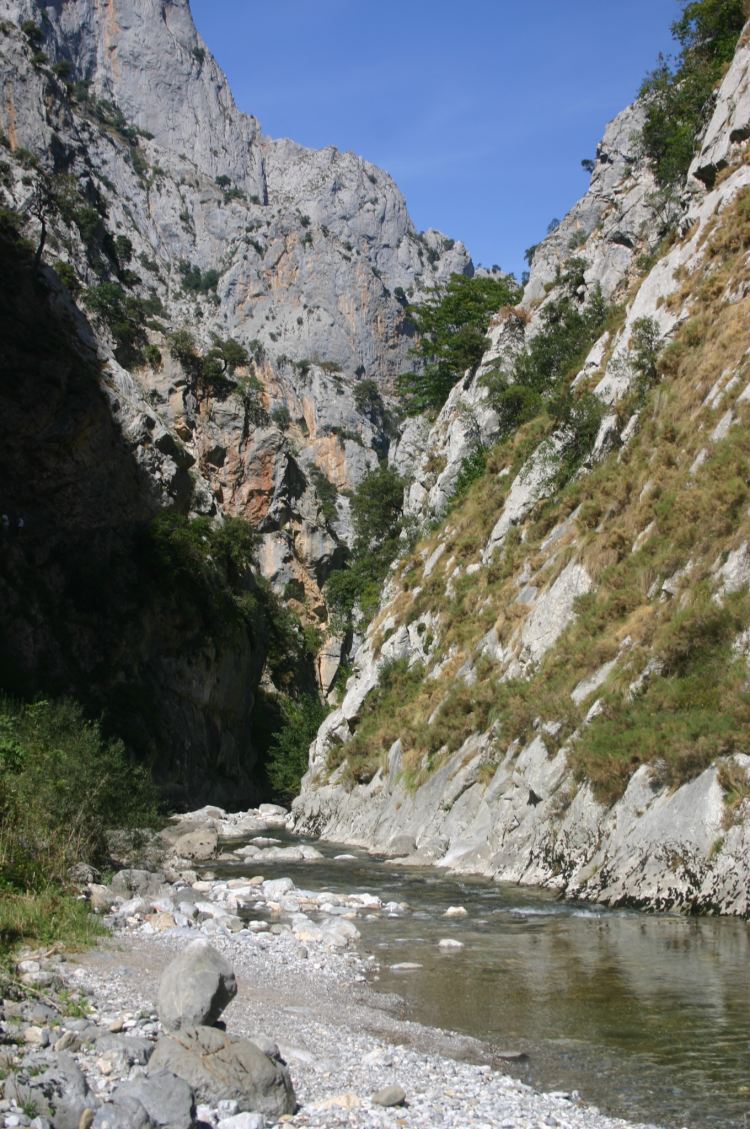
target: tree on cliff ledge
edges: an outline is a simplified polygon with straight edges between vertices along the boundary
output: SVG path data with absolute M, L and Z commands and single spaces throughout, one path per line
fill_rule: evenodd
M 505 306 L 515 305 L 519 301 L 522 291 L 512 276 L 468 278 L 454 273 L 446 285 L 432 288 L 424 304 L 407 306 L 407 313 L 419 339 L 418 346 L 411 352 L 423 362 L 418 372 L 407 372 L 398 377 L 397 386 L 402 397 L 404 410 L 410 415 L 437 410 L 443 405 L 453 387 L 467 371 L 477 367 L 488 344 L 486 334 L 492 315 Z

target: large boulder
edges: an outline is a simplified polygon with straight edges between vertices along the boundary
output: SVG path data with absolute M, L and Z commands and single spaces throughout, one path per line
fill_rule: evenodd
M 248 1040 L 233 1037 L 213 1027 L 198 1026 L 184 1028 L 177 1033 L 161 1035 L 147 1068 L 149 1076 L 160 1070 L 169 1071 L 190 1083 L 198 1100 L 214 1106 L 221 1100 L 235 1100 L 239 1111 L 257 1111 L 275 1119 L 294 1111 L 296 1101 L 289 1073 L 285 1065 L 274 1061 Z
M 157 1005 L 161 1023 L 166 1029 L 178 1031 L 182 1028 L 213 1024 L 218 1020 L 225 1007 L 236 996 L 237 988 L 235 976 L 230 963 L 204 939 L 200 938 L 192 942 L 164 971 L 159 985 Z
M 87 1081 L 72 1054 L 62 1052 L 53 1056 L 49 1051 L 27 1056 L 19 1070 L 8 1077 L 4 1085 L 4 1097 L 21 1105 L 33 1105 L 40 1115 L 47 1117 L 55 1111 L 55 1129 L 67 1129 L 75 1123 L 76 1129 L 83 1109 L 94 1107 L 95 1101 L 90 1093 Z
M 169 1072 L 160 1070 L 149 1077 L 139 1077 L 118 1086 L 113 1096 L 113 1101 L 118 1102 L 123 1098 L 134 1098 L 144 1107 L 152 1121 L 162 1129 L 191 1129 L 194 1123 L 196 1110 L 192 1088 L 186 1081 Z

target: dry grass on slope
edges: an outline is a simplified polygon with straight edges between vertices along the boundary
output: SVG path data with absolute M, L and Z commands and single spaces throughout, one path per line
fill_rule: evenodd
M 538 505 L 489 565 L 467 576 L 466 565 L 478 560 L 513 475 L 541 437 L 538 419 L 489 456 L 487 471 L 449 518 L 446 529 L 421 545 L 403 567 L 397 619 L 409 623 L 429 608 L 440 613 L 439 644 L 433 661 L 446 663 L 437 677 L 412 676 L 407 694 L 368 706 L 367 722 L 338 758 L 355 751 L 360 773 L 371 777 L 396 735 L 402 739 L 407 780 L 416 786 L 471 734 L 486 733 L 488 765 L 546 721 L 556 724 L 555 748 L 568 741 L 574 770 L 608 803 L 620 795 L 638 764 L 652 763 L 659 779 L 676 783 L 692 777 L 719 755 L 750 748 L 750 707 L 746 659 L 734 646 L 738 635 L 750 625 L 750 598 L 743 590 L 716 601 L 717 571 L 728 554 L 750 538 L 750 404 L 742 397 L 750 379 L 750 189 L 745 188 L 706 232 L 700 265 L 683 280 L 678 302 L 685 320 L 659 361 L 659 382 L 649 393 L 635 393 L 618 407 L 623 422 L 638 411 L 638 427 L 630 443 Z M 520 587 L 533 584 L 543 591 L 572 557 L 582 561 L 595 582 L 594 590 L 577 601 L 577 616 L 530 677 L 505 680 L 503 666 L 477 654 L 478 643 L 492 628 L 507 649 L 529 607 L 519 599 Z M 601 688 L 576 706 L 570 696 L 576 685 L 612 659 L 618 660 Z M 446 549 L 428 580 L 422 580 L 422 562 L 441 540 Z M 599 714 L 583 724 L 595 697 Z M 473 672 L 468 680 L 457 673 L 466 663 Z M 706 402 L 717 381 L 722 391 Z M 563 535 L 548 541 L 552 529 Z

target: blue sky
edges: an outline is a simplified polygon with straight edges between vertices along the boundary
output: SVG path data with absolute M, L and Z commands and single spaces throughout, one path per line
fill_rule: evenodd
M 307 146 L 351 149 L 390 172 L 404 193 L 417 228 L 435 227 L 466 243 L 476 262 L 522 272 L 524 249 L 542 237 L 551 218 L 563 216 L 589 183 L 579 161 L 593 155 L 606 122 L 630 101 L 660 52 L 672 49 L 669 27 L 682 8 L 677 0 L 475 0 L 194 0 L 191 4 L 197 27 L 228 76 L 238 107 L 257 116 L 267 135 L 291 137 Z

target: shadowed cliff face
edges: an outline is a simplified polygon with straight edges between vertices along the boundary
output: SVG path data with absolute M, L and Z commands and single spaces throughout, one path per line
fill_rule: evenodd
M 160 366 L 126 366 L 163 427 L 177 435 L 196 461 L 212 497 L 203 501 L 259 524 L 268 544 L 261 558 L 264 572 L 280 596 L 291 581 L 307 591 L 311 616 L 326 615 L 320 586 L 352 535 L 344 490 L 354 490 L 390 444 L 388 431 L 357 406 L 356 385 L 362 379 L 375 381 L 386 397 L 396 375 L 408 367 L 412 336 L 403 303 L 453 273 L 473 271 L 465 247 L 433 231 L 416 233 L 400 191 L 386 173 L 353 154 L 330 148 L 318 151 L 264 136 L 256 119 L 239 112 L 224 77 L 196 31 L 185 0 L 78 0 L 40 5 L 31 0 L 0 0 L 0 17 L 10 21 L 0 38 L 0 69 L 4 82 L 0 122 L 13 150 L 26 149 L 49 167 L 74 175 L 82 195 L 99 209 L 109 238 L 128 238 L 131 247 L 129 291 L 143 298 L 156 295 L 164 310 L 163 328 L 148 327 L 149 341 L 163 354 Z M 204 353 L 215 336 L 233 338 L 253 351 L 252 375 L 260 382 L 260 408 L 251 425 L 239 397 L 196 398 L 181 367 L 170 358 L 165 337 L 175 329 L 187 330 Z M 88 287 L 93 282 L 86 251 L 73 234 L 61 255 Z M 319 471 L 338 495 L 336 519 L 324 515 L 314 472 Z M 33 46 L 19 29 L 28 21 L 39 30 Z M 208 275 L 213 283 L 203 290 L 184 283 Z M 27 188 L 12 185 L 15 205 L 22 207 Z M 108 351 L 107 334 L 97 325 L 100 351 Z M 64 83 L 57 79 L 52 66 L 66 68 Z
M 22 695 L 73 695 L 154 768 L 156 778 L 174 803 L 202 798 L 229 801 L 258 797 L 251 782 L 254 763 L 253 706 L 266 652 L 262 614 L 254 629 L 239 617 L 217 617 L 218 604 L 208 604 L 203 593 L 175 576 L 164 576 L 149 542 L 150 522 L 161 502 L 147 468 L 135 458 L 132 441 L 118 424 L 123 400 L 107 381 L 93 346 L 90 328 L 48 269 L 35 276 L 30 252 L 8 231 L 0 236 L 3 270 L 0 274 L 0 509 L 11 521 L 0 547 L 0 681 L 8 691 Z M 187 470 L 172 463 L 172 502 L 186 510 L 194 487 Z M 241 586 L 257 596 L 255 581 L 247 574 Z
M 262 583 L 265 578 L 279 598 L 291 591 L 303 622 L 327 629 L 322 585 L 343 559 L 352 534 L 347 496 L 389 449 L 385 416 L 357 406 L 356 385 L 363 377 L 383 390 L 405 365 L 412 339 L 404 302 L 452 271 L 472 271 L 466 249 L 434 232 L 416 233 L 392 179 L 352 154 L 313 150 L 264 137 L 256 119 L 238 112 L 225 79 L 195 30 L 187 0 L 0 1 L 0 207 L 15 214 L 33 245 L 41 236 L 34 192 L 49 189 L 42 273 L 34 279 L 28 251 L 6 231 L 0 331 L 3 351 L 0 508 L 14 523 L 2 544 L 0 675 L 16 694 L 73 694 L 150 764 L 174 801 L 242 803 L 253 799 L 254 765 L 279 721 L 275 690 L 314 690 L 309 644 Z M 192 546 L 200 562 L 165 560 L 154 540 L 154 518 L 166 509 L 188 518 L 241 517 L 258 533 L 257 567 L 236 570 L 204 543 Z M 244 359 L 226 379 L 200 380 L 200 365 L 217 343 L 230 341 Z M 344 642 L 333 633 L 321 650 L 319 685 L 332 686 Z M 192 344 L 178 357 L 172 337 L 181 332 Z

